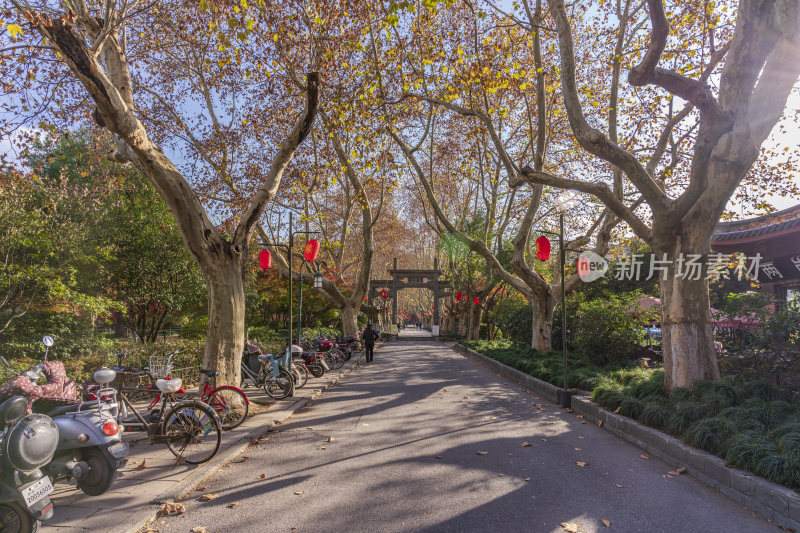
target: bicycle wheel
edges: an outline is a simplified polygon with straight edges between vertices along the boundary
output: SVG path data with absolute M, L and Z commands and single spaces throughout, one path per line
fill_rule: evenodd
M 302 388 L 307 383 L 308 377 L 308 370 L 304 364 L 294 364 L 293 369 L 298 377 L 298 379 L 295 384 L 295 388 Z
M 352 353 L 357 355 L 363 353 L 364 351 L 364 345 L 362 341 L 358 340 L 354 340 L 354 341 L 350 343 L 350 345 Z
M 231 386 L 220 386 L 210 391 L 209 395 L 206 399 L 206 403 L 216 412 L 220 419 L 221 425 L 223 430 L 229 430 L 234 428 L 241 424 L 246 418 L 249 411 L 249 405 L 247 397 L 242 391 Z
M 342 355 L 339 350 L 331 350 L 325 353 L 325 359 L 326 362 L 332 370 L 336 370 L 340 368 L 344 365 L 344 360 Z
M 276 379 L 270 376 L 265 379 L 263 386 L 266 393 L 273 399 L 282 399 L 293 395 L 294 389 L 294 381 L 292 377 L 286 369 L 281 368 L 279 375 Z
M 219 449 L 221 441 L 221 427 L 219 418 L 211 407 L 201 402 L 193 401 L 189 402 L 180 402 L 172 406 L 164 417 L 161 434 L 165 439 L 168 447 L 175 456 L 189 464 L 200 464 L 208 461 L 216 454 Z

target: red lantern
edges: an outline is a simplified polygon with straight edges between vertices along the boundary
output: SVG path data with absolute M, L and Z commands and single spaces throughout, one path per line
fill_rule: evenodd
M 455 295 L 456 302 L 459 302 L 462 297 L 462 293 L 461 291 L 457 291 L 456 296 Z
M 480 305 L 480 302 L 479 297 L 475 296 L 473 300 L 475 305 Z
M 365 303 L 367 301 L 368 299 L 368 298 L 366 295 L 364 298 Z
M 384 289 L 380 291 L 382 292 L 380 293 L 382 298 L 385 299 L 388 297 L 387 291 Z
M 312 262 L 316 260 L 319 250 L 319 241 L 315 240 L 309 240 L 306 245 L 303 256 L 306 261 Z
M 535 240 L 536 250 L 536 256 L 539 260 L 544 261 L 548 260 L 550 258 L 551 248 L 551 244 L 548 238 L 544 236 L 541 236 Z
M 259 254 L 259 264 L 260 268 L 265 270 L 267 269 L 271 269 L 271 254 L 269 250 L 262 250 Z

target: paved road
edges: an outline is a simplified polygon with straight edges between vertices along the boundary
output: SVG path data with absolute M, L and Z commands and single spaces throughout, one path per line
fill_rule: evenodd
M 188 531 L 201 524 L 210 531 L 325 532 L 463 531 L 468 532 L 562 532 L 561 522 L 577 523 L 581 532 L 776 532 L 776 527 L 688 477 L 663 478 L 669 469 L 662 461 L 641 459 L 641 451 L 615 438 L 607 432 L 541 400 L 438 342 L 406 342 L 391 343 L 375 355 L 375 362 L 356 371 L 296 415 L 260 445 L 249 450 L 246 459 L 221 469 L 201 492 L 219 495 L 212 502 L 186 501 L 187 513 L 152 525 L 160 531 Z M 601 521 L 611 521 L 608 530 Z

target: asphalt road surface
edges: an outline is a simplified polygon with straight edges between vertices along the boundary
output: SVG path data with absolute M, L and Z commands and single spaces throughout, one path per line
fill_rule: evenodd
M 355 371 L 233 463 L 223 468 L 185 503 L 188 511 L 180 517 L 166 517 L 150 526 L 162 532 L 187 532 L 200 525 L 212 532 L 393 532 L 397 531 L 464 532 L 562 532 L 562 523 L 576 525 L 579 532 L 776 532 L 780 529 L 689 477 L 663 477 L 671 469 L 661 461 L 641 458 L 643 452 L 528 392 L 437 342 L 394 342 L 375 353 L 375 363 Z M 210 501 L 197 501 L 203 493 L 218 496 Z

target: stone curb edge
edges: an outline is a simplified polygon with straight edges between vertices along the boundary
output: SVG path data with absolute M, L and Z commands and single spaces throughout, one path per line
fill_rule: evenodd
M 505 376 L 527 387 L 551 402 L 558 404 L 560 388 L 547 382 L 520 371 L 462 345 L 456 342 L 452 347 L 455 351 L 474 358 L 484 363 Z M 573 394 L 582 395 L 588 395 L 592 393 L 577 389 L 571 389 Z
M 114 533 L 136 533 L 157 517 L 161 503 L 175 501 L 183 497 L 199 485 L 248 449 L 251 445 L 251 439 L 258 439 L 263 437 L 292 416 L 309 402 L 318 398 L 324 391 L 333 386 L 350 373 L 361 366 L 360 358 L 352 366 L 323 384 L 320 388 L 316 389 L 311 397 L 299 399 L 287 408 L 272 412 L 268 410 L 255 415 L 250 419 L 279 415 L 280 417 L 244 435 L 226 450 L 198 468 L 174 486 L 156 495 L 146 508 L 114 528 Z
M 772 521 L 784 529 L 800 531 L 800 496 L 793 490 L 771 482 L 748 472 L 727 466 L 724 460 L 707 452 L 689 446 L 678 439 L 624 416 L 606 410 L 592 401 L 589 394 L 573 396 L 571 408 L 575 414 L 582 415 L 586 421 L 598 424 L 604 429 L 675 468 L 685 467 L 688 475 L 739 504 Z M 476 358 L 509 378 L 522 384 L 556 404 L 558 388 L 461 345 L 456 343 L 452 348 L 458 352 Z

